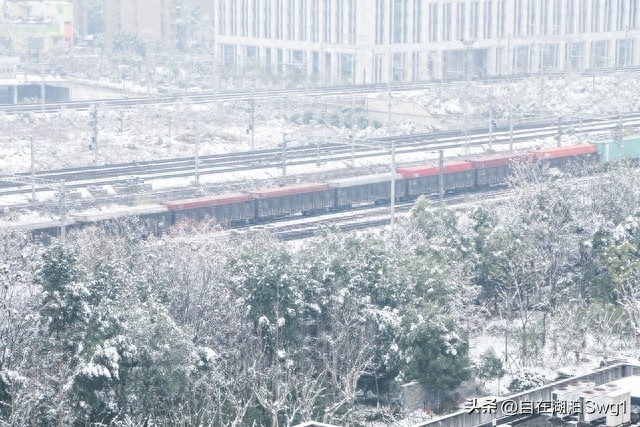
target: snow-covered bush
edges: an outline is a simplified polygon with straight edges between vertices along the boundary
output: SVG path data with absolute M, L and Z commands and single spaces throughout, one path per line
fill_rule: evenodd
M 515 393 L 524 391 L 538 387 L 542 386 L 544 382 L 542 376 L 538 373 L 532 370 L 522 369 L 515 374 L 507 388 L 510 392 Z

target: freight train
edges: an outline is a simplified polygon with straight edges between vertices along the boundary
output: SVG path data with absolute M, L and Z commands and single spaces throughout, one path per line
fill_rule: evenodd
M 73 213 L 65 223 L 67 227 L 81 227 L 129 216 L 135 217 L 154 233 L 159 234 L 173 225 L 187 219 L 197 221 L 213 217 L 218 223 L 231 226 L 269 221 L 297 214 L 316 214 L 324 212 L 350 209 L 357 206 L 389 203 L 391 196 L 391 180 L 395 178 L 395 197 L 397 201 L 408 201 L 423 195 L 440 194 L 440 166 L 432 164 L 423 165 L 397 168 L 394 175 L 388 173 L 333 180 L 322 183 L 305 183 L 233 194 L 226 194 L 179 200 L 163 201 L 159 203 L 93 213 Z M 550 148 L 523 153 L 508 153 L 467 158 L 463 161 L 445 161 L 442 170 L 444 192 L 473 191 L 504 184 L 511 173 L 511 165 L 517 160 L 536 159 L 547 163 L 551 166 L 562 169 L 569 163 L 596 158 L 596 146 L 588 144 Z M 58 236 L 60 224 L 57 220 L 12 225 L 11 228 L 25 228 L 37 235 Z

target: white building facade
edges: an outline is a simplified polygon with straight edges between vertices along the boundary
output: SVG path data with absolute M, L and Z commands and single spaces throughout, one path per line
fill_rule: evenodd
M 639 65 L 640 0 L 213 0 L 215 53 L 222 66 L 242 73 L 253 67 L 272 75 L 337 84 L 360 84 L 399 81 L 446 80 L 480 76 L 485 77 L 565 71 L 577 72 L 594 69 Z

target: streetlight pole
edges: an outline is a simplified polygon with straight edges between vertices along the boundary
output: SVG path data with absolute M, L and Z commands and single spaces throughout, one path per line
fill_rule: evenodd
M 282 155 L 282 171 L 283 177 L 286 176 L 286 172 L 287 154 L 287 146 L 286 133 L 282 132 L 282 150 L 283 148 Z
M 391 126 L 392 109 L 391 92 L 391 75 L 388 82 L 388 128 L 392 127 Z
M 35 180 L 35 176 L 34 153 L 34 139 L 32 135 L 30 138 L 30 157 L 31 163 L 30 168 L 31 180 L 32 202 L 36 202 Z
M 444 187 L 444 158 L 443 149 L 440 149 L 439 152 L 439 201 L 441 205 L 443 205 Z
M 196 128 L 195 143 L 195 166 L 194 170 L 195 174 L 195 181 L 197 187 L 198 185 L 198 188 L 200 184 L 199 175 L 199 149 L 200 137 L 199 128 Z
M 509 114 L 509 151 L 513 153 L 513 109 L 512 105 L 510 105 Z
M 395 163 L 395 143 L 393 140 L 391 143 L 391 177 L 390 200 L 390 228 L 392 232 L 394 228 L 395 204 L 395 172 L 396 168 Z
M 254 148 L 254 132 L 255 110 L 254 89 L 252 89 L 251 94 L 251 104 L 250 121 L 250 125 L 251 149 L 253 152 Z

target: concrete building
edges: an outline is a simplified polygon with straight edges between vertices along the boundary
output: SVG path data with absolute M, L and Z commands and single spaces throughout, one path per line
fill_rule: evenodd
M 114 35 L 119 32 L 137 34 L 151 46 L 158 45 L 168 49 L 180 48 L 180 41 L 184 44 L 206 42 L 211 43 L 212 23 L 211 24 L 212 6 L 211 0 L 104 0 L 104 32 L 107 42 L 113 40 Z M 199 40 L 206 37 L 210 40 Z M 189 46 L 181 46 L 185 49 Z
M 440 79 L 460 79 L 467 76 L 495 76 L 620 67 L 640 64 L 639 0 L 212 0 L 214 8 L 215 54 L 222 66 L 241 72 L 256 66 L 266 73 L 327 83 L 355 84 Z
M 38 58 L 41 54 L 56 50 L 68 51 L 73 43 L 73 4 L 66 1 L 44 1 L 4 0 L 2 4 L 2 13 L 0 17 L 0 25 L 10 41 L 14 53 L 20 55 L 27 55 L 32 58 Z
M 73 5 L 73 25 L 74 29 L 81 38 L 87 36 L 88 18 L 88 11 L 87 0 L 70 0 Z

